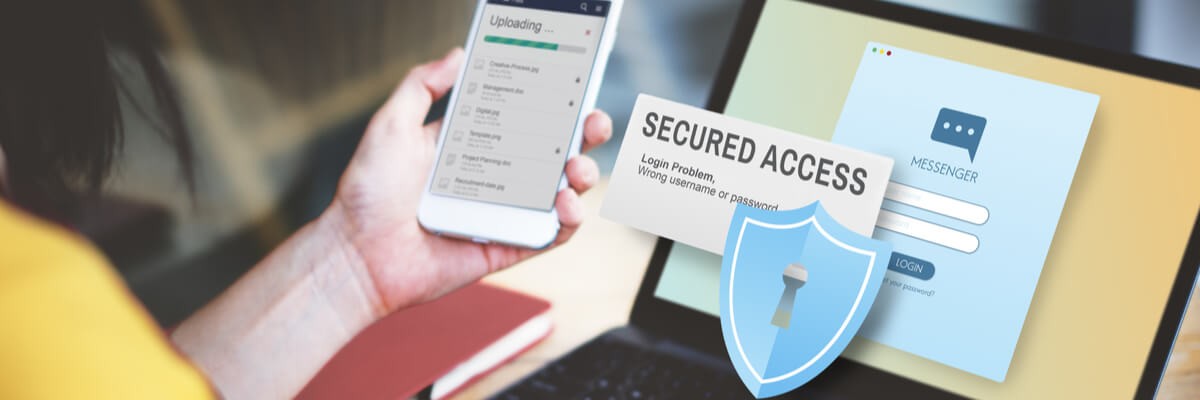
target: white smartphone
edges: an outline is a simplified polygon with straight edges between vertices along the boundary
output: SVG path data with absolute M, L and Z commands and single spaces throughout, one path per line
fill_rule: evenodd
M 481 242 L 494 242 L 529 248 L 542 248 L 551 244 L 560 230 L 555 204 L 557 192 L 568 185 L 564 173 L 566 161 L 580 151 L 584 121 L 592 110 L 616 35 L 616 27 L 623 0 L 480 0 L 466 44 L 466 62 L 451 93 L 438 142 L 434 164 L 419 206 L 418 219 L 424 228 L 434 233 L 459 237 Z

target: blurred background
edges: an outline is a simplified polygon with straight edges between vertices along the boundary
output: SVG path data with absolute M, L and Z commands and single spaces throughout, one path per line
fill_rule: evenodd
M 118 53 L 113 61 L 131 90 L 123 99 L 128 140 L 102 201 L 80 221 L 81 230 L 99 244 L 161 325 L 174 325 L 216 295 L 273 248 L 325 207 L 367 121 L 409 68 L 463 44 L 475 3 L 471 0 L 358 0 L 354 1 L 264 0 L 112 0 L 126 21 L 152 32 L 178 88 L 197 151 L 198 189 L 191 200 L 170 151 L 155 132 L 156 122 L 144 118 L 137 105 L 153 103 L 134 63 Z M 597 106 L 612 114 L 618 135 L 623 130 L 635 96 L 643 92 L 703 107 L 741 2 L 722 0 L 628 0 Z M 1200 2 L 1189 0 L 901 0 L 909 5 L 1194 67 L 1200 66 Z M 603 169 L 610 170 L 620 136 L 594 153 Z

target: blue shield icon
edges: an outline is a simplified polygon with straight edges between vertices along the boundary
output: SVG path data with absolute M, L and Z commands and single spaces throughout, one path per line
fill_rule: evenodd
M 734 212 L 725 245 L 719 296 L 722 329 L 727 350 L 738 374 L 752 394 L 759 398 L 773 396 L 793 390 L 814 378 L 838 357 L 856 334 L 876 297 L 890 258 L 891 244 L 856 233 L 842 226 L 827 213 L 817 201 L 805 207 L 784 211 L 767 211 L 739 204 Z

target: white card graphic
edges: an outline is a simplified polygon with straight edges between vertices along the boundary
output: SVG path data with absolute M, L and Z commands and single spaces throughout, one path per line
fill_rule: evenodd
M 893 159 L 642 94 L 638 98 L 630 118 L 601 211 L 603 217 L 717 254 L 722 252 L 731 217 L 737 202 L 761 208 L 783 210 L 803 207 L 817 200 L 842 225 L 865 236 L 872 235 L 893 166 Z

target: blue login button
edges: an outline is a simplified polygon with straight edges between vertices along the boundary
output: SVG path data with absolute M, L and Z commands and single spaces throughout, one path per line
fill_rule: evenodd
M 893 252 L 890 261 L 888 265 L 888 269 L 923 280 L 927 280 L 931 279 L 935 271 L 934 263 L 898 252 Z

